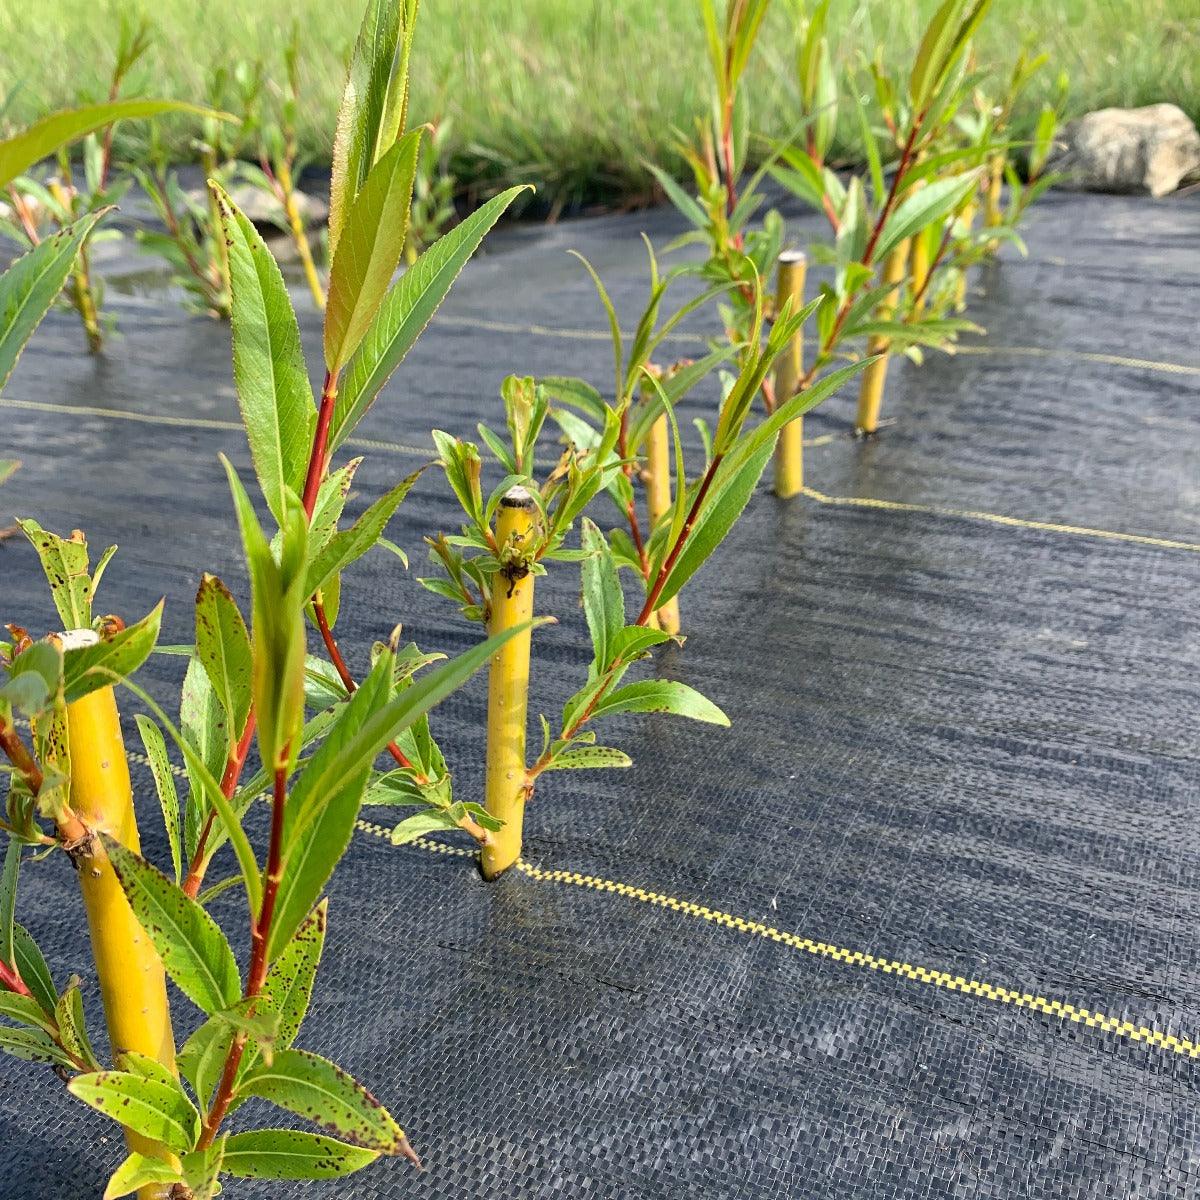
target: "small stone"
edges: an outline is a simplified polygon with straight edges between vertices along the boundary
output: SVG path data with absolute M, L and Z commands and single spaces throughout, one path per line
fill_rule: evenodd
M 1163 103 L 1132 109 L 1110 108 L 1091 112 L 1066 124 L 1058 137 L 1062 147 L 1051 157 L 1047 169 L 1067 176 L 1058 186 L 1076 190 L 1121 193 L 1147 193 L 1157 198 L 1169 194 L 1191 177 L 1200 177 L 1200 133 L 1187 115 L 1175 104 Z

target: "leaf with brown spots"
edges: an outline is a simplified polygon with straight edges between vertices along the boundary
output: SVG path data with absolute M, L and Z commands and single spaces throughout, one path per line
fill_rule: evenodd
M 200 1131 L 200 1116 L 176 1080 L 169 1083 L 128 1072 L 109 1071 L 76 1076 L 67 1086 L 73 1095 L 125 1127 L 181 1153 L 187 1152 L 194 1146 Z
M 368 1165 L 379 1157 L 376 1152 L 345 1144 L 325 1136 L 286 1129 L 266 1129 L 232 1135 L 227 1139 L 222 1171 L 241 1178 L 290 1179 L 327 1179 L 349 1174 Z
M 401 1154 L 404 1144 L 404 1133 L 379 1101 L 349 1075 L 324 1058 L 305 1051 L 291 1049 L 275 1054 L 273 1065 L 260 1064 L 239 1086 L 239 1095 L 263 1097 L 357 1146 L 387 1154 Z

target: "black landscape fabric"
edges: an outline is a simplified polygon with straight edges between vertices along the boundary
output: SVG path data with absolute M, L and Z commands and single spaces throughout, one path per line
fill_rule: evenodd
M 631 750 L 633 770 L 547 776 L 527 817 L 526 871 L 484 886 L 469 858 L 360 833 L 332 886 L 327 953 L 302 1043 L 353 1070 L 391 1108 L 425 1159 L 425 1173 L 391 1162 L 332 1184 L 228 1184 L 229 1196 L 571 1200 L 1195 1197 L 1200 1191 L 1200 1074 L 1190 1048 L 1200 1034 L 1200 693 L 1200 438 L 1200 195 L 1165 201 L 1051 195 L 1030 217 L 1028 260 L 1011 250 L 972 278 L 971 314 L 988 332 L 965 339 L 963 354 L 893 365 L 879 440 L 852 441 L 853 394 L 840 395 L 808 420 L 807 482 L 818 494 L 781 504 L 763 484 L 735 533 L 682 598 L 687 646 L 662 653 L 649 669 L 693 683 L 731 714 L 730 731 L 660 717 L 614 721 L 603 739 Z M 188 642 L 198 573 L 211 569 L 246 596 L 219 450 L 250 473 L 231 383 L 227 329 L 147 292 L 112 290 L 121 335 L 92 361 L 71 315 L 52 314 L 27 351 L 0 405 L 6 444 L 25 465 L 0 494 L 0 509 L 122 547 L 103 584 L 101 609 L 138 617 L 166 594 L 165 643 Z M 504 374 L 580 374 L 606 387 L 612 368 L 601 308 L 569 246 L 594 260 L 629 323 L 646 286 L 641 228 L 663 246 L 679 225 L 664 211 L 502 231 L 467 273 L 359 432 L 355 513 L 427 454 L 431 425 L 471 437 L 477 420 L 497 421 Z M 117 1128 L 66 1097 L 50 1070 L 0 1058 L 0 1197 L 27 1200 L 97 1195 L 124 1152 Z M 390 530 L 415 559 L 407 575 L 389 554 L 371 554 L 349 577 L 339 634 L 355 668 L 398 621 L 426 649 L 459 651 L 477 632 L 417 585 L 424 534 L 456 522 L 444 482 L 428 472 Z M 57 855 L 23 873 L 20 909 L 62 980 L 79 970 L 97 1034 L 102 1026 L 71 870 Z M 536 635 L 534 708 L 553 714 L 585 675 L 587 650 L 573 567 L 539 582 L 539 608 L 566 618 Z M 480 793 L 484 688 L 480 678 L 434 714 L 462 797 Z M 54 618 L 32 549 L 13 537 L 0 544 L 2 618 L 43 630 Z M 145 769 L 135 768 L 145 840 L 162 862 L 160 822 Z M 156 656 L 142 676 L 173 710 L 181 659 Z M 712 313 L 688 324 L 671 354 L 695 354 L 714 327 Z M 319 363 L 319 318 L 296 291 L 311 362 Z M 687 403 L 684 422 L 713 409 L 715 382 Z M 234 1120 L 272 1121 L 257 1101 Z M 1045 525 L 1144 535 L 1140 542 Z M 829 503 L 830 498 L 881 499 L 894 507 Z M 365 812 L 386 834 L 395 811 Z M 179 999 L 180 1034 L 196 1017 Z

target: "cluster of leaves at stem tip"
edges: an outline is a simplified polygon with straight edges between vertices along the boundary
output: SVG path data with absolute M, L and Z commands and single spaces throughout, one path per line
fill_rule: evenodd
M 236 61 L 213 68 L 206 89 L 207 107 L 150 100 L 122 100 L 126 93 L 140 94 L 147 85 L 146 57 L 155 39 L 148 21 L 120 15 L 106 102 L 57 115 L 27 131 L 26 137 L 39 151 L 0 181 L 6 193 L 7 213 L 0 217 L 0 234 L 23 249 L 32 249 L 53 234 L 86 218 L 102 216 L 121 202 L 135 180 L 157 216 L 157 226 L 136 229 L 138 247 L 163 261 L 192 310 L 227 319 L 232 311 L 230 267 L 218 207 L 207 189 L 186 188 L 171 163 L 157 124 L 151 124 L 143 162 L 125 162 L 114 140 L 118 123 L 176 111 L 199 119 L 192 149 L 206 176 L 242 198 L 259 195 L 259 217 L 290 240 L 315 304 L 323 309 L 327 298 L 319 262 L 329 257 L 323 227 L 310 228 L 307 199 L 297 184 L 307 164 L 298 147 L 297 118 L 302 96 L 300 28 L 294 24 L 275 68 L 261 61 Z M 419 157 L 405 257 L 408 265 L 455 221 L 455 181 L 446 164 L 445 149 L 451 121 L 435 122 Z M 85 233 L 59 301 L 79 316 L 89 351 L 99 352 L 115 327 L 115 316 L 105 310 L 103 281 L 92 260 L 93 247 L 122 239 L 119 229 L 97 224 Z M 82 135 L 80 154 L 73 160 L 67 143 Z M 53 167 L 34 167 L 46 154 L 53 154 Z
M 352 1172 L 383 1155 L 415 1156 L 394 1118 L 360 1083 L 321 1055 L 297 1046 L 326 931 L 325 887 L 350 838 L 361 806 L 381 785 L 375 762 L 385 752 L 409 771 L 440 827 L 474 823 L 434 785 L 438 757 L 428 742 L 427 712 L 490 659 L 512 630 L 447 661 L 400 642 L 399 630 L 373 647 L 363 679 L 354 680 L 335 639 L 342 573 L 375 546 L 394 551 L 383 530 L 420 472 L 400 481 L 350 523 L 342 519 L 359 459 L 329 466 L 441 303 L 471 254 L 521 189 L 505 191 L 414 258 L 399 279 L 423 130 L 407 131 L 408 74 L 417 0 L 371 0 L 354 49 L 337 127 L 331 196 L 329 300 L 325 320 L 325 387 L 314 397 L 302 355 L 298 324 L 279 269 L 259 234 L 216 179 L 210 185 L 229 260 L 234 375 L 255 474 L 272 527 L 267 529 L 232 464 L 224 463 L 250 581 L 249 623 L 229 588 L 205 573 L 196 597 L 194 645 L 163 649 L 187 655 L 177 721 L 129 678 L 156 648 L 163 605 L 131 625 L 91 610 L 113 547 L 92 567 L 84 535 L 62 537 L 27 519 L 21 525 L 41 560 L 64 630 L 94 630 L 92 639 L 34 638 L 16 624 L 0 648 L 0 747 L 4 752 L 6 853 L 0 887 L 0 1043 L 0 1049 L 55 1068 L 73 1094 L 143 1139 L 112 1176 L 106 1198 L 161 1184 L 195 1200 L 217 1195 L 222 1177 L 327 1178 Z M 31 854 L 63 848 L 77 863 L 110 864 L 176 990 L 175 1029 L 193 1025 L 178 1053 L 178 1068 L 128 1051 L 103 1065 L 88 1038 L 78 978 L 56 984 L 31 932 L 14 921 L 20 870 Z M 161 806 L 171 857 L 162 869 L 81 819 L 72 802 L 71 706 L 118 681 L 143 702 L 138 726 Z M 0 385 L 68 275 L 93 216 L 43 240 L 0 278 L 0 312 L 17 315 L 0 329 Z M 11 179 L 49 148 L 112 122 L 112 105 L 56 119 L 0 146 L 0 173 Z M 226 1117 L 255 1096 L 319 1127 L 225 1130 Z M 271 807 L 265 847 L 250 810 L 260 800 Z M 230 924 L 248 929 L 248 961 L 239 964 Z M 325 656 L 308 652 L 314 627 Z M 246 773 L 256 739 L 258 770 Z
M 832 361 L 861 354 L 862 341 L 874 338 L 919 360 L 923 346 L 951 350 L 956 336 L 977 327 L 954 314 L 964 309 L 964 272 L 1006 240 L 1021 244 L 1015 229 L 1031 203 L 1053 180 L 1046 170 L 1065 96 L 1065 81 L 1057 104 L 1044 106 L 1030 142 L 1012 141 L 1009 123 L 1016 98 L 1046 60 L 1022 54 L 1008 79 L 996 84 L 974 65 L 971 43 L 991 0 L 944 0 L 927 25 L 906 77 L 888 72 L 881 48 L 872 58 L 841 65 L 830 42 L 830 0 L 818 0 L 798 26 L 795 58 L 798 105 L 790 135 L 774 144 L 754 147 L 750 98 L 743 77 L 770 0 L 732 0 L 720 14 L 715 0 L 701 0 L 713 78 L 713 112 L 678 148 L 694 176 L 694 194 L 653 164 L 646 164 L 692 228 L 675 245 L 700 244 L 709 257 L 693 269 L 709 282 L 728 287 L 723 316 L 729 344 L 747 346 L 755 301 L 754 281 L 768 275 L 788 240 L 783 220 L 775 209 L 762 213 L 767 177 L 825 216 L 832 238 L 809 247 L 812 260 L 832 268 L 832 278 L 820 286 L 829 302 L 817 310 L 815 349 L 800 387 L 808 387 Z M 858 141 L 864 168 L 859 172 L 836 171 L 829 158 L 845 126 Z M 903 288 L 890 281 L 885 266 L 892 255 L 911 259 L 914 267 Z M 777 401 L 768 379 L 762 395 L 768 410 Z M 974 227 L 980 201 L 986 201 L 986 224 Z M 1017 153 L 1026 150 L 1024 183 L 1017 169 Z M 1000 182 L 1009 183 L 1008 208 L 1001 206 Z M 753 153 L 761 161 L 752 175 L 745 174 Z

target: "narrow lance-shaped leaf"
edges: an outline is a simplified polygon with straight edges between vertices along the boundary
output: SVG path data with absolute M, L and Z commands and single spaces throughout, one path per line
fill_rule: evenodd
M 132 1072 L 108 1071 L 76 1076 L 68 1085 L 70 1092 L 98 1111 L 125 1126 L 180 1153 L 191 1150 L 199 1134 L 200 1117 L 177 1082 L 173 1081 L 173 1086 L 156 1079 L 148 1079 Z
M 582 524 L 581 547 L 589 556 L 582 562 L 581 571 L 583 606 L 594 649 L 596 667 L 601 671 L 612 661 L 612 641 L 625 626 L 624 597 L 611 549 L 605 536 L 590 519 L 585 518 Z
M 103 832 L 101 838 L 135 915 L 154 945 L 168 974 L 180 989 L 204 1011 L 210 1014 L 224 1009 L 236 1002 L 241 993 L 237 964 L 227 941 L 211 916 L 153 866 Z
M 109 1179 L 102 1200 L 115 1200 L 133 1194 L 145 1185 L 158 1184 L 169 1185 L 177 1182 L 179 1173 L 173 1165 L 160 1159 L 133 1152 L 125 1159 Z
M 17 522 L 36 551 L 50 587 L 52 598 L 65 631 L 90 627 L 92 593 L 87 542 L 78 530 L 69 539 L 45 529 L 32 519 L 24 519 Z
M 0 872 L 0 961 L 10 967 L 15 964 L 14 941 L 14 920 L 17 886 L 21 862 L 22 848 L 21 843 L 10 837 L 6 847 L 3 868 Z
M 329 1179 L 349 1174 L 366 1166 L 377 1159 L 379 1152 L 348 1145 L 327 1136 L 286 1129 L 268 1129 L 232 1134 L 226 1142 L 223 1170 L 234 1177 L 283 1180 L 294 1179 Z
M 932 224 L 943 220 L 961 204 L 977 184 L 979 171 L 972 171 L 961 175 L 935 181 L 922 188 L 910 191 L 896 208 L 884 226 L 875 250 L 875 261 L 882 262 L 892 250 L 904 240 L 920 233 Z
M 353 50 L 342 100 L 338 113 L 333 153 L 329 222 L 330 253 L 335 253 L 349 212 L 381 150 L 380 141 L 400 44 L 402 11 L 396 0 L 369 0 Z
M 351 563 L 374 546 L 394 513 L 419 478 L 424 467 L 408 476 L 368 508 L 349 529 L 334 534 L 309 565 L 306 575 L 305 594 L 311 597 Z
M 679 682 L 664 680 L 643 680 L 620 688 L 601 699 L 593 708 L 592 719 L 628 712 L 663 712 L 683 716 L 703 722 L 726 726 L 730 724 L 727 716 L 714 704 L 695 690 Z
M 0 278 L 0 391 L 4 387 L 24 346 L 61 291 L 69 275 L 80 246 L 104 213 L 99 212 L 87 216 L 49 237 L 13 263 Z M 0 462 L 0 483 L 7 477 L 17 464 Z M 6 146 L 12 143 L 0 143 L 0 156 Z
M 171 764 L 162 732 L 154 722 L 144 714 L 136 714 L 135 718 L 150 767 L 159 800 L 169 844 L 175 880 L 178 884 L 181 877 L 180 805 Z
M 180 101 L 148 99 L 124 99 L 53 113 L 14 136 L 0 143 L 0 188 L 6 188 L 10 182 L 40 160 L 47 157 L 66 144 L 117 121 L 144 118 L 170 112 L 186 112 L 227 120 L 234 119 L 229 115 Z
M 234 598 L 222 581 L 206 572 L 202 577 L 196 599 L 196 652 L 228 717 L 227 727 L 229 750 L 234 748 L 245 726 L 252 700 L 252 658 L 249 634 Z
M 232 303 L 233 369 L 237 393 L 255 470 L 267 505 L 281 526 L 285 518 L 287 490 L 299 493 L 304 486 L 316 417 L 315 404 L 304 360 L 297 321 L 279 268 L 258 232 L 218 184 L 210 183 L 218 202 L 229 249 Z
M 407 236 L 422 130 L 417 128 L 390 147 L 371 170 L 362 189 L 350 209 L 331 266 L 325 322 L 324 351 L 328 371 L 339 372 L 357 348 L 376 313 L 400 261 Z
M 260 1064 L 239 1085 L 239 1094 L 260 1097 L 308 1119 L 354 1145 L 392 1155 L 402 1153 L 405 1135 L 386 1109 L 364 1088 L 349 1075 L 324 1058 L 305 1051 L 289 1049 L 276 1054 L 271 1064 Z
M 348 437 L 438 309 L 462 269 L 499 218 L 526 186 L 518 186 L 499 194 L 429 247 L 391 288 L 342 377 L 331 425 L 329 442 L 331 454 Z

